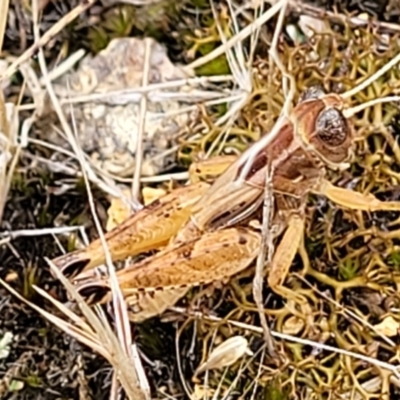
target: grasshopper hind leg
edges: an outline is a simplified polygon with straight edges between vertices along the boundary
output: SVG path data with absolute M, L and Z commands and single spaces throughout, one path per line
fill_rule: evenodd
M 111 289 L 107 283 L 99 281 L 95 282 L 91 282 L 86 284 L 82 284 L 79 286 L 77 288 L 78 293 L 83 297 L 88 305 L 103 304 L 111 299 Z
M 52 262 L 55 263 L 60 270 L 66 277 L 70 279 L 78 275 L 83 271 L 88 268 L 89 264 L 92 263 L 90 259 L 86 257 L 86 251 L 78 250 L 73 252 L 63 255 L 53 260 Z
M 276 293 L 287 299 L 293 299 L 302 303 L 305 301 L 304 297 L 283 285 L 290 268 L 303 240 L 304 232 L 304 220 L 299 214 L 293 214 L 289 217 L 288 226 L 283 235 L 272 259 L 271 265 L 267 281 L 270 288 Z

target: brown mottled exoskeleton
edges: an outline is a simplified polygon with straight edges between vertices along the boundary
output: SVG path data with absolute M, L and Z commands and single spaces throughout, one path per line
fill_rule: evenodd
M 268 275 L 268 285 L 276 292 L 286 297 L 293 296 L 293 292 L 282 285 L 303 237 L 304 229 L 304 210 L 308 194 L 313 193 L 325 196 L 337 204 L 352 209 L 369 211 L 386 210 L 400 210 L 400 202 L 381 202 L 372 195 L 367 195 L 334 186 L 325 179 L 326 169 L 346 169 L 350 164 L 354 139 L 354 130 L 347 116 L 344 101 L 339 94 L 326 94 L 316 87 L 307 91 L 273 138 L 267 135 L 254 145 L 237 159 L 220 157 L 216 159 L 219 172 L 224 171 L 211 185 L 200 181 L 173 191 L 148 206 L 105 235 L 113 261 L 119 260 L 151 250 L 162 248 L 158 253 L 117 272 L 118 281 L 129 305 L 133 304 L 140 293 L 194 286 L 224 280 L 247 268 L 256 258 L 261 246 L 261 234 L 249 221 L 254 217 L 262 202 L 267 170 L 273 171 L 272 180 L 275 210 L 271 235 L 282 236 L 277 246 Z M 53 260 L 54 264 L 66 275 L 71 278 L 104 263 L 105 259 L 100 240 L 95 240 L 87 248 L 70 253 Z M 81 294 L 91 302 L 104 302 L 110 298 L 110 286 L 107 278 L 99 278 L 85 273 L 86 277 L 78 284 Z M 206 172 L 210 173 L 212 160 L 206 161 Z M 195 169 L 201 173 L 201 164 Z

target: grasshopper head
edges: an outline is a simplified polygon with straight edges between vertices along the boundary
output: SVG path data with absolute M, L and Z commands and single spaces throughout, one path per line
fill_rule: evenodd
M 345 169 L 349 167 L 349 162 L 352 156 L 353 130 L 351 125 L 342 112 L 344 103 L 339 94 L 326 94 L 321 87 L 311 88 L 304 92 L 300 99 L 300 104 L 295 108 L 294 118 L 295 134 L 301 141 L 305 148 L 313 153 L 330 168 L 335 169 Z

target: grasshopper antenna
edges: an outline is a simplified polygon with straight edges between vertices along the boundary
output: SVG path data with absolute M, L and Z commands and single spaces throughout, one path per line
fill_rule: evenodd
M 270 57 L 270 67 L 272 70 L 272 61 L 274 61 L 276 65 L 281 72 L 283 77 L 283 81 L 282 83 L 285 97 L 285 101 L 280 116 L 272 129 L 266 137 L 253 145 L 244 160 L 244 166 L 238 178 L 237 183 L 238 185 L 242 184 L 249 173 L 253 163 L 260 151 L 262 151 L 279 133 L 283 125 L 289 116 L 293 100 L 296 90 L 296 84 L 293 76 L 288 73 L 281 60 L 278 53 L 278 43 L 289 1 L 287 0 L 283 0 L 279 14 L 276 29 L 275 29 L 269 53 Z

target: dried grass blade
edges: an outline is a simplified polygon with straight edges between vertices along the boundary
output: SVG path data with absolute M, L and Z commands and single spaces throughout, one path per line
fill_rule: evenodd
M 111 356 L 109 362 L 114 368 L 118 376 L 119 381 L 125 390 L 129 398 L 136 400 L 149 398 L 147 394 L 143 393 L 137 384 L 138 380 L 136 371 L 134 361 L 125 350 L 114 333 L 106 320 L 100 320 L 79 294 L 73 285 L 58 269 L 58 268 L 47 259 L 50 266 L 55 275 L 64 285 L 74 300 L 76 301 L 82 312 L 92 326 L 103 348 L 107 350 Z
M 98 336 L 100 340 L 105 346 L 110 345 L 118 345 L 118 342 L 114 335 L 114 334 L 109 325 L 104 323 L 97 317 L 93 311 L 86 303 L 76 290 L 72 283 L 59 271 L 57 267 L 46 258 L 55 276 L 60 280 L 67 290 L 70 295 L 76 302 L 82 312 L 84 316 L 89 322 Z
M 3 44 L 5 33 L 5 32 L 7 21 L 9 6 L 9 0 L 4 0 L 0 1 L 0 52 L 1 52 Z
M 19 127 L 19 118 L 14 104 L 10 103 L 6 104 L 3 92 L 0 89 L 0 189 L 0 221 L 1 221 L 6 201 L 14 170 L 18 162 L 21 146 L 16 147 L 15 145 Z
M 86 323 L 83 319 L 78 316 L 62 303 L 55 299 L 46 292 L 40 288 L 33 284 L 33 288 L 42 296 L 51 303 L 64 314 L 72 321 L 81 329 L 86 332 L 91 333 L 89 332 L 93 333 L 93 331 L 90 325 Z
M 100 354 L 107 359 L 109 359 L 108 353 L 104 351 L 104 348 L 96 338 L 94 334 L 92 335 L 88 332 L 86 332 L 77 327 L 54 315 L 42 309 L 33 303 L 28 301 L 1 279 L 0 278 L 0 283 L 12 294 L 21 301 L 28 305 L 47 319 L 52 323 L 79 341 L 92 348 Z M 54 299 L 49 296 L 47 297 L 53 304 L 57 306 L 58 301 Z

